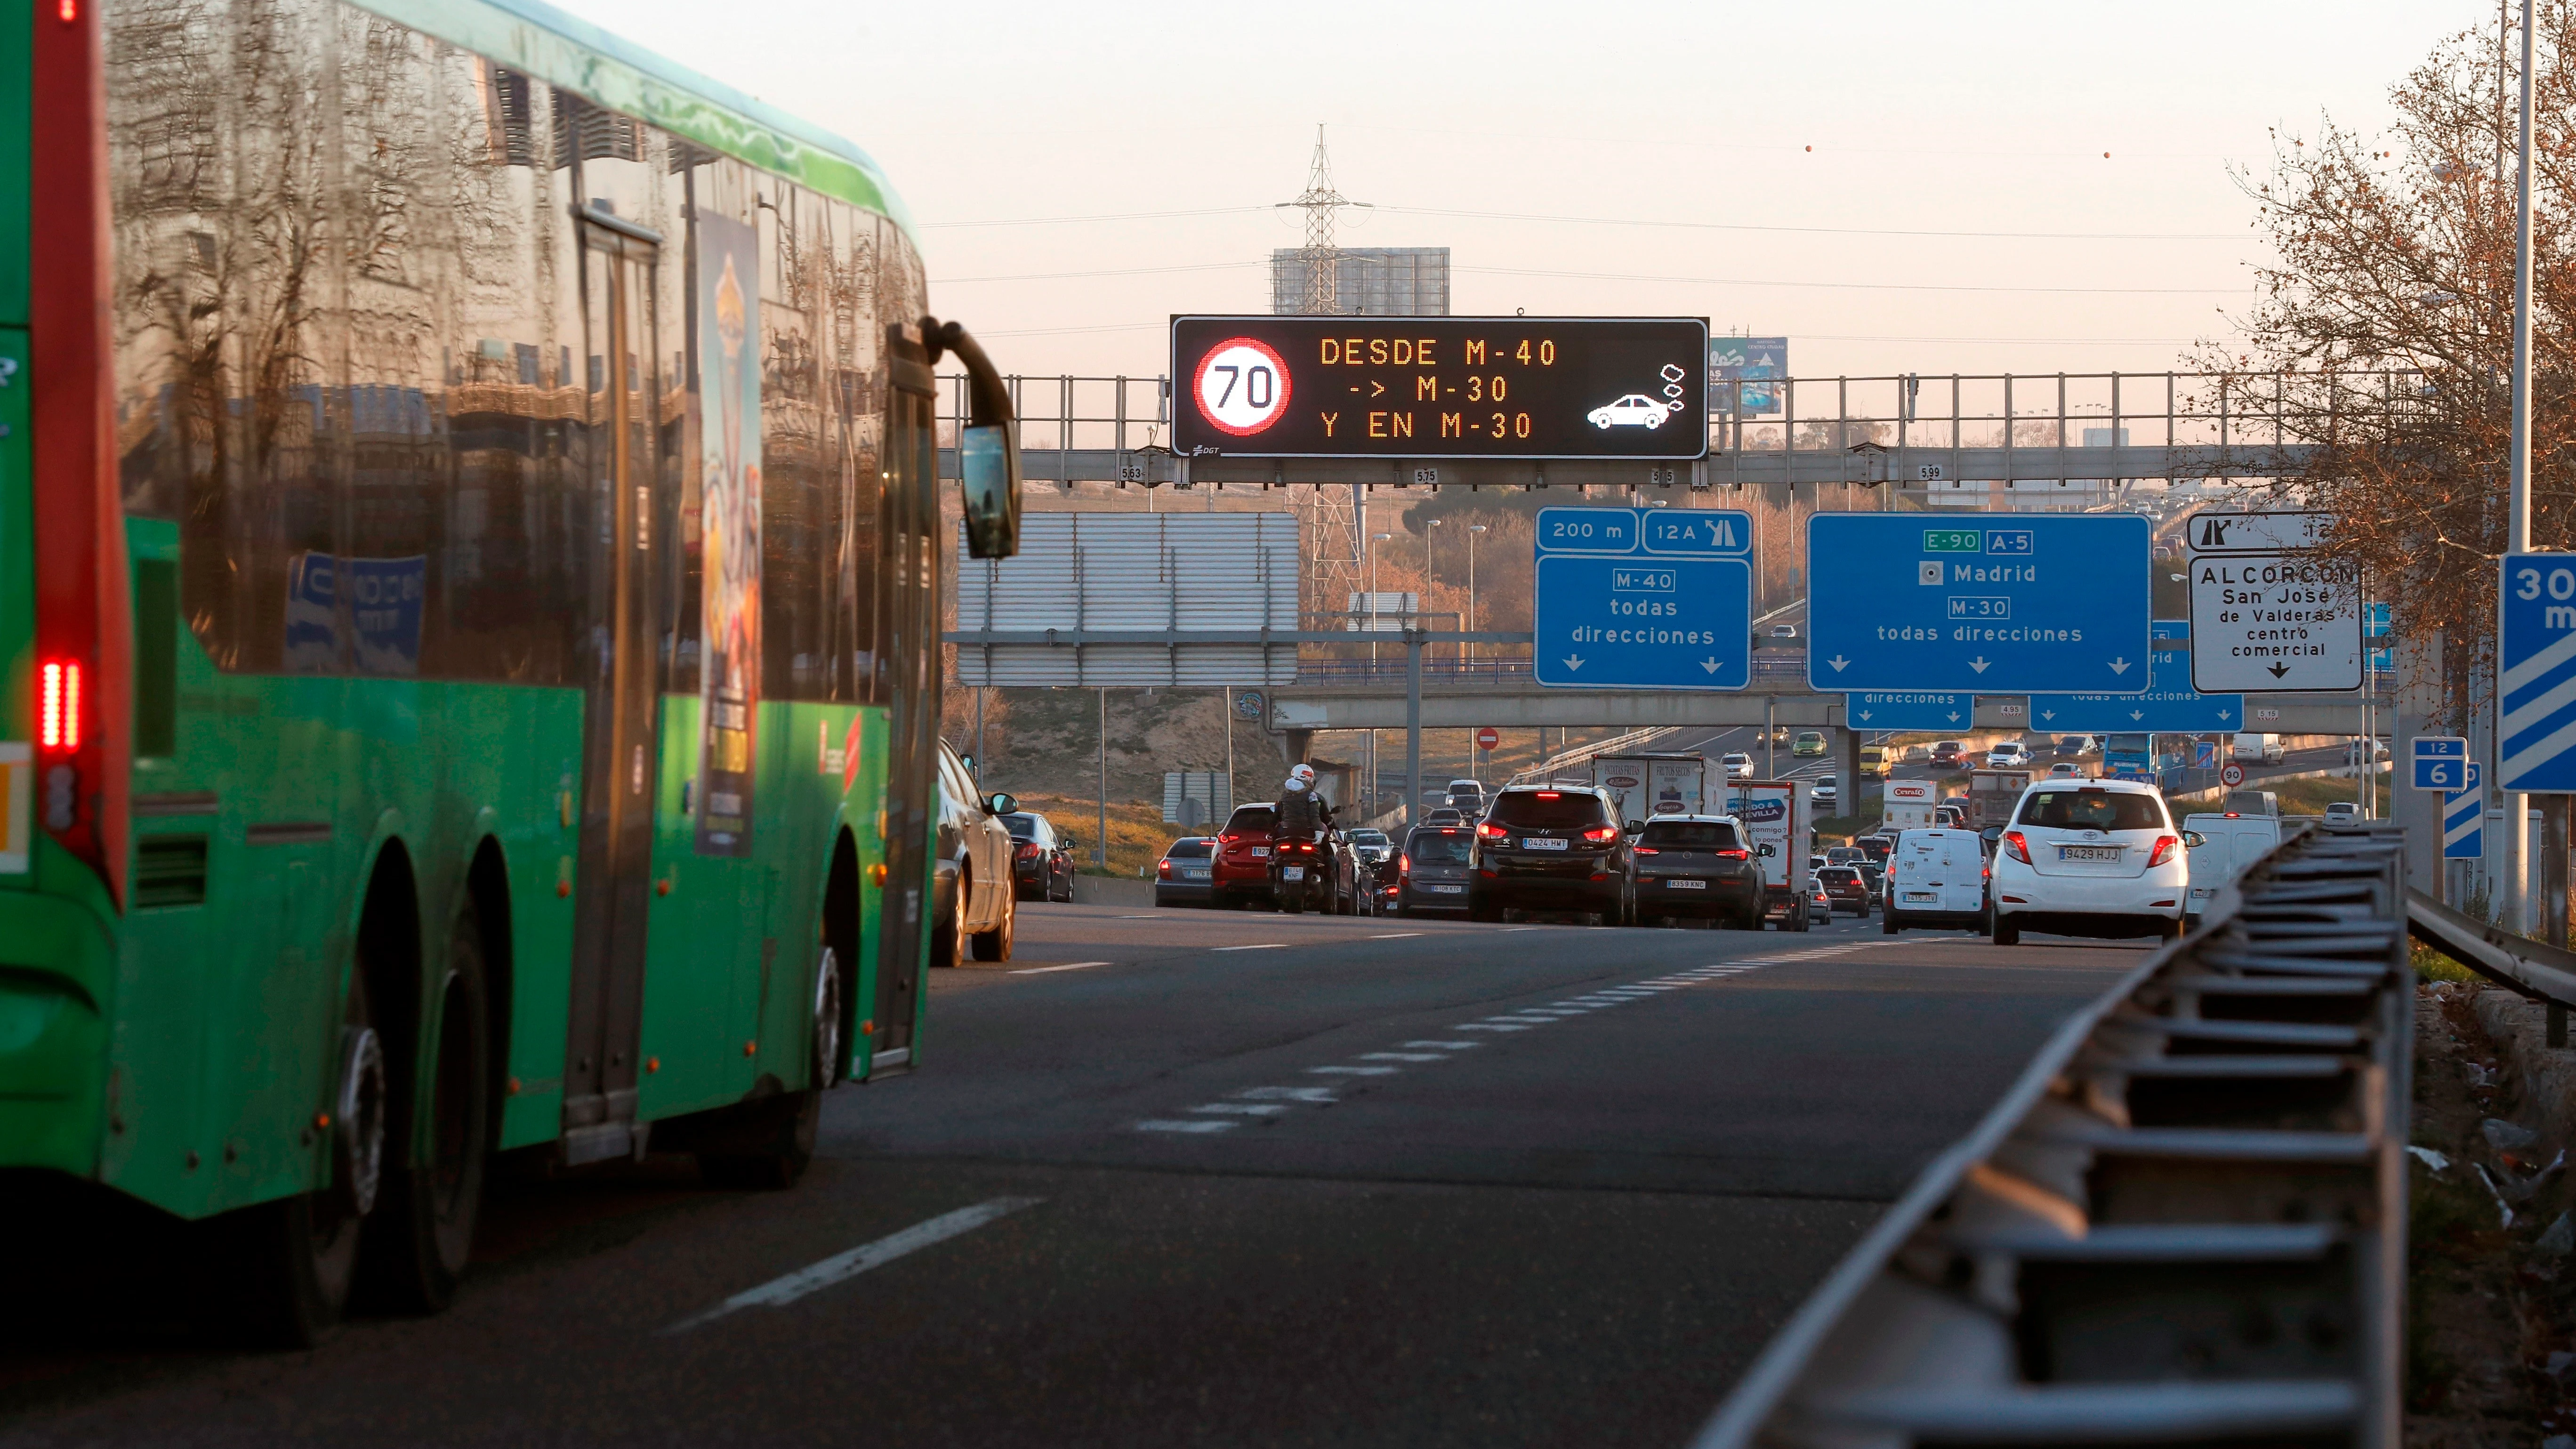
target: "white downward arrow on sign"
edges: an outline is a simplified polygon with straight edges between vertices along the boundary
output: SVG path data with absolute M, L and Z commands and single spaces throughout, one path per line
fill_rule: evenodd
M 1839 672 L 1845 669 L 1849 661 L 1842 656 L 1838 655 L 1826 662 L 1834 669 Z
M 2132 710 L 2131 717 L 2134 722 L 2142 719 L 2142 711 Z
M 1718 666 L 1718 662 L 1713 656 L 1703 661 L 1703 669 L 1713 675 Z
M 1959 720 L 1959 716 L 1957 712 L 1953 710 L 1947 717 L 1954 725 Z
M 2130 665 L 2124 658 L 2116 658 L 2108 665 L 2116 675 L 2123 674 Z
M 1982 674 L 1989 666 L 1989 662 L 1984 660 L 1981 656 L 1976 659 L 1969 661 L 1970 667 L 1976 672 Z
M 1569 670 L 1579 670 L 1583 663 L 1579 656 L 1568 655 L 1563 662 Z
M 2042 717 L 2045 720 L 2049 720 L 2053 721 L 2054 715 L 2054 710 L 2043 712 Z

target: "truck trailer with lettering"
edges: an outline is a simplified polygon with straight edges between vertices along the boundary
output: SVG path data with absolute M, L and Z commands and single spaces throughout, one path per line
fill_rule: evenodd
M 1741 821 L 1764 873 L 1764 917 L 1775 920 L 1782 931 L 1809 930 L 1807 900 L 1811 888 L 1812 814 L 1811 781 L 1735 781 L 1724 785 L 1725 812 Z
M 1621 824 L 1641 823 L 1659 815 L 1694 815 L 1703 813 L 1707 795 L 1707 761 L 1699 752 L 1647 752 L 1594 757 L 1592 783 L 1610 794 Z

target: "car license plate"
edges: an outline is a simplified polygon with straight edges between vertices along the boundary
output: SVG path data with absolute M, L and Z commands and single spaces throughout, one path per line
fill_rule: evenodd
M 1569 849 L 1569 843 L 1563 839 L 1536 837 L 1525 837 L 1521 842 L 1523 849 L 1545 851 L 1563 851 Z
M 1702 890 L 1706 889 L 1707 881 L 1692 879 L 1671 879 L 1666 882 L 1668 888 L 1680 890 Z
M 1286 866 L 1281 869 L 1282 879 L 1286 881 L 1302 881 L 1305 876 L 1304 868 L 1299 866 Z
M 1266 846 L 1255 846 L 1250 848 L 1250 854 L 1256 858 L 1264 858 L 1270 855 L 1270 848 Z
M 1434 893 L 1463 893 L 1467 887 L 1457 884 L 1425 884 L 1416 888 L 1422 891 Z
M 2079 861 L 2117 863 L 2124 857 L 2125 847 L 2114 845 L 2095 846 L 2089 845 L 2060 845 L 2058 849 L 2061 862 Z
M 1909 891 L 1904 893 L 1904 899 L 1910 902 L 1932 902 L 1936 900 L 1935 893 L 1927 891 Z
M 1207 879 L 1211 875 L 1208 868 L 1185 868 L 1182 872 L 1182 876 L 1186 879 Z

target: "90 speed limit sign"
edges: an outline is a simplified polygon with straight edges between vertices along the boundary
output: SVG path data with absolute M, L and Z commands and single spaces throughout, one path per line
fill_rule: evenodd
M 1268 428 L 1285 414 L 1291 395 L 1290 371 L 1277 351 L 1258 339 L 1239 336 L 1224 340 L 1208 352 L 1193 378 L 1193 397 L 1202 416 L 1215 428 L 1236 436 L 1252 436 Z

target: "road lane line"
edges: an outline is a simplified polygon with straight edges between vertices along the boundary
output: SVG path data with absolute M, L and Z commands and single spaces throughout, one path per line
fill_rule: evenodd
M 1398 1072 L 1400 1068 L 1381 1066 L 1364 1066 L 1333 1065 L 1308 1068 L 1308 1074 L 1366 1076 L 1392 1075 Z
M 1257 943 L 1209 948 L 1215 952 L 1228 952 L 1264 949 L 1283 949 L 1290 943 Z
M 779 1307 L 919 1250 L 960 1235 L 1043 1201 L 1033 1197 L 1000 1197 L 941 1215 L 820 1261 L 733 1296 L 714 1307 L 670 1325 L 661 1333 L 675 1334 L 750 1307 Z
M 1221 1115 L 1242 1115 L 1265 1116 L 1281 1114 L 1288 1110 L 1288 1105 L 1279 1103 L 1248 1103 L 1237 1102 L 1205 1104 L 1186 1109 L 1194 1113 Z
M 1223 1120 L 1147 1119 L 1133 1123 L 1133 1130 L 1141 1132 L 1166 1132 L 1190 1134 L 1203 1134 L 1229 1131 L 1241 1126 L 1239 1122 Z
M 1437 1062 L 1449 1059 L 1445 1053 L 1433 1052 L 1376 1051 L 1362 1054 L 1359 1060 L 1364 1061 L 1423 1062 Z
M 1454 1051 L 1480 1048 L 1485 1043 L 1468 1041 L 1416 1040 L 1402 1043 L 1406 1048 L 1436 1048 Z
M 1382 940 L 1411 938 L 1422 936 L 1424 932 L 1415 931 L 1371 935 L 1368 939 Z
M 1530 1025 L 1506 1023 L 1466 1023 L 1453 1025 L 1451 1029 L 1458 1031 L 1481 1031 L 1514 1032 L 1533 1029 Z
M 1025 968 L 1013 970 L 1006 974 L 1044 974 L 1083 969 L 1114 964 L 1108 961 L 1089 961 L 1034 968 Z
M 1280 1101 L 1331 1104 L 1339 1100 L 1330 1087 L 1296 1087 L 1266 1086 L 1246 1089 L 1232 1094 L 1239 1099 L 1261 1101 Z

